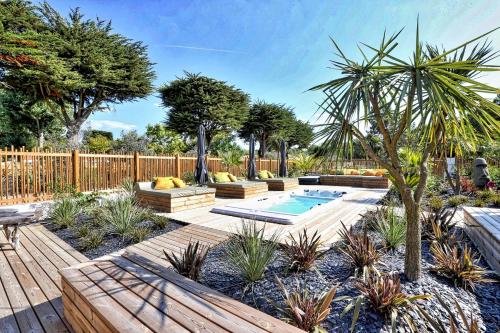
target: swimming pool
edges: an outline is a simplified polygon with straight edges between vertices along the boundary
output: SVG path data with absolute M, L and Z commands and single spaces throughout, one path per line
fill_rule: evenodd
M 231 204 L 221 207 L 215 207 L 210 212 L 271 222 L 287 224 L 292 224 L 302 220 L 311 214 L 318 213 L 329 207 L 338 199 L 342 197 L 345 192 L 309 190 L 305 190 L 302 192 L 288 194 L 277 196 L 246 200 L 236 204 Z

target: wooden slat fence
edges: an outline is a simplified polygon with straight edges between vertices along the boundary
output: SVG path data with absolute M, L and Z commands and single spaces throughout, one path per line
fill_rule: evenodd
M 72 187 L 76 190 L 84 192 L 115 189 L 126 179 L 131 179 L 137 181 L 147 181 L 157 176 L 170 176 L 185 177 L 194 171 L 197 157 L 191 154 L 154 156 L 128 153 L 102 154 L 92 154 L 88 152 L 70 151 L 59 152 L 34 150 L 29 152 L 23 149 L 17 150 L 12 148 L 0 150 L 0 205 L 4 205 L 44 200 L 49 199 L 60 190 L 66 190 Z M 207 164 L 209 171 L 214 172 L 227 170 L 238 176 L 246 175 L 247 157 L 243 157 L 241 165 L 228 168 L 222 164 L 220 158 L 207 157 Z M 343 166 L 350 168 L 378 168 L 378 164 L 370 160 L 359 159 L 355 160 L 344 161 Z M 268 170 L 277 174 L 279 162 L 275 159 L 258 159 L 256 160 L 257 170 Z M 434 160 L 432 169 L 435 174 L 443 175 L 444 165 L 443 160 Z M 333 162 L 328 165 L 322 164 L 316 172 L 320 173 L 335 169 L 337 165 Z M 471 166 L 472 160 L 458 160 L 462 170 Z M 493 166 L 500 166 L 500 161 L 493 160 L 488 163 Z

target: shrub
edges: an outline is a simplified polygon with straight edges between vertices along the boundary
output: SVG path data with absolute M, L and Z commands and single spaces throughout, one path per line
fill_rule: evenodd
M 474 200 L 473 205 L 475 207 L 484 207 L 486 206 L 486 202 L 482 199 L 480 198 L 478 198 Z
M 89 223 L 85 223 L 80 226 L 76 227 L 73 227 L 73 231 L 75 235 L 79 238 L 83 238 L 86 237 L 90 234 L 91 230 L 91 224 Z
M 444 202 L 442 198 L 438 196 L 434 196 L 430 198 L 428 202 L 429 208 L 434 212 L 440 210 L 444 207 Z
M 461 176 L 460 181 L 461 191 L 465 193 L 471 193 L 475 191 L 475 186 L 473 182 L 470 178 L 462 177 Z
M 228 243 L 226 250 L 230 263 L 239 271 L 241 275 L 248 283 L 252 283 L 262 278 L 267 267 L 273 258 L 274 254 L 278 247 L 279 234 L 276 232 L 271 235 L 267 241 L 264 238 L 265 227 L 258 229 L 255 221 L 248 222 L 244 220 L 241 227 Z
M 454 208 L 454 207 L 458 207 L 468 202 L 468 197 L 466 196 L 460 195 L 456 195 L 451 197 L 447 199 L 447 205 Z
M 377 226 L 377 223 L 380 218 L 386 218 L 388 214 L 389 207 L 387 206 L 386 206 L 375 207 L 377 208 L 374 210 L 369 210 L 364 213 L 365 214 L 360 214 L 363 220 L 364 226 L 370 230 L 376 230 Z
M 127 238 L 133 243 L 137 243 L 141 242 L 146 239 L 146 238 L 151 232 L 151 230 L 147 227 L 135 227 L 127 236 Z
M 166 258 L 178 273 L 195 281 L 198 281 L 200 271 L 208 253 L 208 247 L 201 245 L 199 241 L 195 243 L 190 241 L 186 249 L 180 253 L 178 258 L 173 252 L 170 256 L 164 249 L 163 251 L 166 257 Z
M 488 201 L 495 196 L 496 193 L 492 191 L 486 190 L 482 191 L 477 191 L 476 193 L 476 197 L 484 201 Z
M 159 215 L 153 214 L 152 214 L 147 218 L 152 222 L 153 222 L 155 230 L 156 229 L 162 229 L 166 227 L 170 222 L 170 221 L 167 217 Z
M 452 220 L 457 210 L 457 207 L 452 209 L 448 208 L 443 208 L 435 212 L 428 212 L 430 213 L 422 212 L 422 236 L 424 239 L 436 241 L 441 242 L 447 242 L 455 238 L 452 232 L 452 228 L 457 224 Z
M 149 211 L 138 206 L 135 202 L 133 198 L 126 196 L 122 196 L 112 200 L 107 200 L 99 210 L 98 217 L 100 220 L 100 224 L 109 230 L 109 232 L 122 236 L 124 238 L 132 232 L 138 223 L 142 222 L 150 214 Z
M 134 181 L 130 178 L 124 178 L 119 188 L 120 191 L 124 194 L 128 196 L 134 197 L 135 196 Z
M 406 233 L 406 217 L 398 215 L 394 207 L 390 207 L 387 211 L 387 214 L 380 214 L 377 218 L 376 228 L 377 232 L 381 235 L 384 240 L 384 244 L 387 249 L 393 250 L 405 243 Z
M 320 236 L 318 235 L 318 231 L 315 231 L 311 238 L 308 235 L 306 229 L 303 229 L 303 232 L 299 234 L 299 237 L 297 241 L 290 233 L 290 244 L 287 240 L 281 247 L 285 254 L 290 259 L 290 270 L 295 271 L 304 271 L 309 269 L 314 265 L 315 261 L 325 255 L 327 251 L 320 251 L 319 248 L 321 244 Z
M 489 200 L 490 204 L 494 206 L 492 207 L 499 208 L 500 208 L 500 194 L 497 194 Z
M 319 294 L 311 294 L 304 282 L 302 285 L 298 281 L 294 290 L 288 291 L 280 279 L 276 277 L 277 284 L 281 290 L 285 305 L 285 307 L 277 307 L 277 309 L 284 317 L 284 321 L 285 321 L 299 328 L 308 332 L 327 332 L 320 327 L 321 322 L 326 319 L 330 312 L 330 306 L 336 293 L 336 287 L 333 287 L 327 291 Z
M 431 250 L 434 260 L 434 265 L 431 270 L 437 274 L 445 277 L 451 280 L 454 284 L 456 286 L 466 289 L 474 290 L 476 284 L 484 282 L 492 282 L 485 277 L 488 271 L 477 265 L 478 260 L 478 255 L 472 252 L 472 251 L 467 245 L 462 249 L 457 245 L 451 246 L 434 242 L 431 246 Z
M 191 171 L 187 171 L 183 174 L 182 178 L 186 183 L 187 184 L 193 184 L 197 181 L 195 181 L 195 177 L 194 172 Z
M 93 230 L 85 237 L 80 239 L 80 244 L 83 249 L 86 250 L 98 248 L 103 242 L 104 241 L 104 237 L 103 233 L 99 230 Z
M 80 207 L 77 202 L 77 201 L 69 197 L 63 197 L 59 200 L 55 201 L 51 208 L 50 215 L 51 221 L 60 228 L 65 228 L 73 226 L 80 212 Z
M 340 249 L 345 255 L 349 263 L 355 270 L 355 276 L 362 272 L 364 273 L 373 269 L 375 264 L 379 261 L 380 256 L 379 252 L 369 238 L 366 229 L 363 234 L 354 233 L 352 227 L 348 230 L 341 221 L 342 228 L 339 233 L 343 240 L 344 246 Z

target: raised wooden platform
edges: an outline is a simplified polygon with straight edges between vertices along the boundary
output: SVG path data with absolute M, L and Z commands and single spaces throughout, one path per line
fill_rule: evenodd
M 243 182 L 239 183 L 209 183 L 208 187 L 216 189 L 216 197 L 235 198 L 244 199 L 264 194 L 264 193 L 268 192 L 268 187 L 266 183 L 252 182 Z
M 57 270 L 87 261 L 87 258 L 72 248 L 40 224 L 19 227 L 20 245 L 16 252 L 10 245 L 2 246 L 0 250 L 0 332 L 71 332 L 69 324 L 63 319 L 63 305 L 61 297 L 61 279 Z M 0 239 L 5 240 L 3 234 Z
M 344 175 L 320 175 L 320 185 L 339 186 L 347 186 L 367 188 L 380 188 L 385 189 L 389 188 L 389 179 L 385 177 L 381 176 L 366 176 Z
M 471 207 L 465 207 L 464 211 L 465 231 L 477 247 L 492 269 L 496 271 L 496 273 L 500 275 L 500 209 Z
M 297 178 L 272 178 L 270 179 L 266 179 L 256 180 L 259 182 L 267 183 L 269 192 L 270 191 L 285 191 L 295 189 L 299 187 L 299 183 Z
M 227 239 L 227 233 L 199 226 L 190 225 L 132 246 L 115 254 L 62 270 L 64 292 L 63 297 L 65 316 L 76 332 L 250 332 L 304 332 L 279 320 L 184 277 L 169 269 L 162 250 L 177 252 L 188 244 L 190 240 L 198 240 L 207 245 L 215 245 Z

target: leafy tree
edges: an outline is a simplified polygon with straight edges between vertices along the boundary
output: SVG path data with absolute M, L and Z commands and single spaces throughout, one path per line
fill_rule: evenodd
M 379 47 L 368 46 L 363 53 L 361 62 L 348 58 L 334 41 L 339 58 L 333 62 L 334 68 L 340 71 L 340 76 L 326 83 L 315 86 L 311 90 L 321 90 L 327 95 L 320 105 L 321 119 L 325 119 L 318 133 L 326 149 L 340 158 L 344 157 L 353 139 L 358 139 L 367 155 L 388 171 L 402 198 L 407 218 L 405 273 L 410 280 L 417 280 L 421 274 L 421 225 L 419 219 L 419 207 L 426 185 L 428 173 L 427 162 L 438 146 L 447 144 L 449 140 L 458 137 L 474 145 L 481 137 L 490 141 L 500 134 L 500 124 L 494 117 L 500 114 L 500 107 L 481 94 L 496 94 L 499 90 L 475 80 L 476 73 L 498 70 L 498 68 L 487 64 L 493 57 L 489 44 L 480 44 L 470 48 L 466 47 L 488 34 L 481 36 L 448 51 L 436 52 L 436 48 L 421 43 L 417 26 L 415 49 L 409 61 L 402 60 L 393 54 L 397 44 L 398 33 L 388 38 L 384 37 Z M 398 147 L 404 133 L 410 129 L 418 141 L 421 157 L 418 162 L 419 180 L 414 189 L 405 178 L 401 158 L 398 154 Z M 377 154 L 371 148 L 361 125 L 368 121 L 376 121 L 378 129 L 383 137 L 383 154 Z M 383 120 L 388 116 L 396 126 L 392 128 Z M 481 125 L 475 128 L 474 123 Z
M 111 141 L 113 140 L 113 133 L 109 131 L 98 130 L 92 129 L 88 129 L 90 130 L 85 131 L 83 136 L 83 140 L 85 143 L 89 139 L 93 137 L 100 136 L 102 136 L 106 138 Z
M 259 143 L 259 149 L 258 154 L 260 158 L 264 157 L 268 149 L 268 146 L 279 139 L 288 139 L 290 135 L 295 129 L 295 117 L 292 108 L 282 104 L 268 103 L 262 101 L 258 101 L 251 106 L 249 115 L 239 132 L 241 138 L 248 140 L 251 134 L 254 134 Z
M 221 134 L 217 134 L 219 135 L 216 135 L 212 142 L 211 147 L 211 151 L 213 156 L 220 156 L 221 152 L 233 150 L 238 151 L 243 155 L 245 153 L 243 149 L 236 143 L 236 139 L 234 135 Z
M 155 76 L 152 70 L 152 63 L 148 60 L 146 48 L 141 42 L 133 41 L 112 31 L 111 23 L 100 19 L 86 20 L 78 8 L 71 11 L 67 20 L 46 3 L 36 8 L 26 2 L 18 1 L 0 2 L 0 15 L 5 33 L 1 37 L 0 57 L 1 81 L 13 89 L 30 93 L 34 99 L 50 101 L 48 105 L 52 106 L 64 124 L 67 130 L 66 134 L 72 146 L 78 146 L 79 132 L 83 124 L 92 113 L 109 109 L 111 104 L 135 100 L 147 96 L 152 90 L 152 81 Z M 9 13 L 14 8 L 22 18 L 14 17 Z
M 225 82 L 216 80 L 202 75 L 185 72 L 185 76 L 162 86 L 159 90 L 163 105 L 167 110 L 166 127 L 183 135 L 196 137 L 199 126 L 204 124 L 207 143 L 209 150 L 213 139 L 218 133 L 229 133 L 240 128 L 248 113 L 249 98 L 247 94 Z
M 113 141 L 109 139 L 109 137 L 100 134 L 96 134 L 98 135 L 93 136 L 88 139 L 87 147 L 91 152 L 100 153 L 105 153 L 110 151 L 113 147 Z
M 136 130 L 129 131 L 121 131 L 121 137 L 115 140 L 114 145 L 114 149 L 126 152 L 149 152 L 148 146 L 149 142 L 146 136 L 138 134 Z
M 156 124 L 154 125 L 147 125 L 146 130 L 146 137 L 148 141 L 148 148 L 155 152 L 157 154 L 170 154 L 179 153 L 187 151 L 189 146 L 178 133 L 168 129 L 162 124 Z
M 309 123 L 297 119 L 294 123 L 293 130 L 290 135 L 288 139 L 288 143 L 290 147 L 295 147 L 300 149 L 304 149 L 308 147 L 312 142 L 314 137 L 314 133 L 312 127 Z

